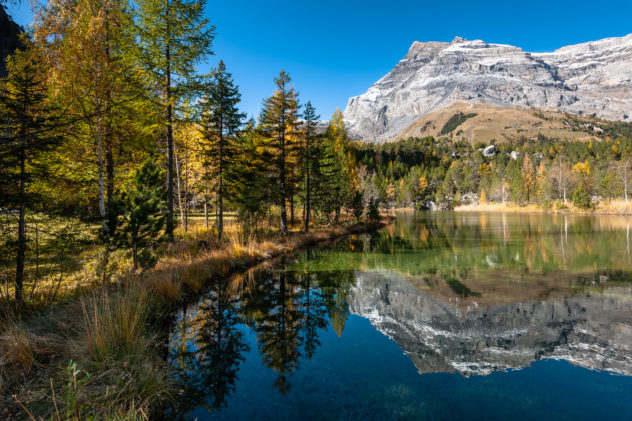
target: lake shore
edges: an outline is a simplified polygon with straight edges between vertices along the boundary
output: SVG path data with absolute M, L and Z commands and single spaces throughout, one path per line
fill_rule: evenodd
M 517 213 L 539 213 L 562 214 L 606 215 L 632 215 L 632 200 L 628 204 L 623 200 L 614 200 L 596 203 L 593 209 L 581 209 L 574 207 L 571 203 L 567 203 L 563 209 L 557 209 L 554 207 L 546 208 L 536 205 L 525 205 L 523 206 L 512 203 L 493 203 L 469 205 L 462 205 L 454 208 L 454 212 L 494 212 Z
M 209 284 L 253 267 L 262 262 L 284 256 L 301 249 L 336 240 L 344 236 L 375 231 L 395 220 L 391 214 L 376 222 L 348 223 L 307 233 L 291 232 L 286 236 L 277 236 L 256 240 L 230 239 L 220 247 L 212 248 L 205 242 L 193 239 L 178 242 L 163 257 L 155 268 L 142 274 L 130 275 L 107 285 L 92 285 L 79 288 L 47 308 L 34 309 L 19 317 L 0 313 L 4 325 L 0 339 L 0 417 L 55 417 L 57 402 L 71 403 L 79 414 L 92 413 L 96 416 L 107 418 L 143 419 L 156 412 L 177 395 L 166 361 L 164 327 L 172 321 L 174 311 L 201 294 Z

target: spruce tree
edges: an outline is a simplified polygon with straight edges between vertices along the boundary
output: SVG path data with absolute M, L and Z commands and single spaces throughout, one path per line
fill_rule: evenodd
M 210 25 L 204 13 L 205 0 L 140 0 L 136 2 L 138 9 L 137 23 L 140 58 L 145 70 L 152 80 L 157 94 L 156 102 L 165 114 L 160 125 L 164 128 L 166 141 L 166 163 L 167 209 L 166 234 L 169 239 L 173 238 L 174 222 L 174 142 L 173 127 L 177 116 L 178 108 L 184 98 L 194 96 L 199 87 L 198 79 L 195 75 L 195 66 L 212 53 L 211 47 L 215 27 Z
M 27 248 L 27 233 L 26 212 L 34 207 L 38 201 L 34 192 L 29 191 L 29 186 L 35 181 L 43 177 L 43 169 L 36 160 L 44 152 L 49 151 L 60 143 L 61 138 L 55 134 L 56 120 L 54 109 L 48 101 L 46 76 L 47 71 L 39 51 L 24 37 L 22 41 L 26 48 L 21 51 L 17 51 L 7 59 L 8 76 L 0 82 L 0 208 L 16 210 L 18 215 L 18 227 L 16 249 L 15 299 L 20 304 L 23 299 L 24 265 Z
M 136 172 L 133 178 L 128 184 L 126 191 L 122 194 L 121 201 L 123 212 L 123 218 L 118 237 L 120 243 L 131 248 L 133 253 L 134 270 L 138 269 L 139 263 L 142 268 L 149 268 L 155 264 L 156 259 L 151 252 L 151 248 L 157 241 L 165 224 L 165 198 L 164 175 L 157 165 L 154 158 L 148 158 Z
M 255 120 L 246 123 L 245 127 L 239 134 L 236 140 L 236 145 L 239 152 L 236 157 L 231 176 L 233 183 L 233 200 L 238 209 L 240 218 L 246 230 L 255 228 L 263 214 L 268 210 L 268 203 L 272 203 L 275 196 L 275 182 L 270 170 L 270 163 L 274 158 L 266 146 L 267 140 L 256 126 Z
M 276 187 L 276 200 L 280 208 L 280 233 L 287 234 L 287 202 L 290 189 L 288 185 L 288 162 L 295 151 L 295 146 L 292 141 L 292 136 L 298 132 L 298 96 L 293 86 L 290 86 L 291 79 L 288 73 L 283 70 L 274 80 L 277 88 L 272 96 L 264 100 L 263 107 L 260 117 L 260 123 L 264 134 L 271 140 L 270 145 L 273 152 L 273 164 L 275 168 Z
M 308 100 L 303 115 L 303 131 L 304 143 L 302 153 L 303 168 L 305 181 L 305 209 L 304 228 L 305 232 L 309 232 L 310 219 L 311 213 L 312 189 L 312 177 L 316 164 L 314 161 L 319 157 L 315 150 L 316 136 L 316 130 L 317 122 L 320 116 L 316 114 L 316 110 Z
M 241 96 L 236 85 L 234 85 L 231 74 L 227 72 L 224 63 L 220 61 L 217 69 L 214 73 L 213 80 L 208 86 L 207 95 L 203 98 L 204 108 L 202 120 L 202 127 L 204 142 L 205 165 L 213 167 L 217 177 L 218 235 L 218 241 L 222 239 L 223 227 L 224 199 L 226 195 L 226 182 L 234 178 L 234 172 L 230 168 L 235 166 L 238 152 L 236 141 L 236 132 L 242 124 L 245 114 L 239 112 L 237 105 L 240 101 Z M 228 173 L 228 180 L 225 179 Z

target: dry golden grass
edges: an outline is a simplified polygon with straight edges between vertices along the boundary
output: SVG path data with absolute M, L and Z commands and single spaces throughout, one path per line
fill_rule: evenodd
M 3 328 L 3 332 L 0 336 L 0 369 L 20 373 L 28 374 L 32 368 L 35 362 L 31 342 L 26 333 L 22 328 L 13 323 Z
M 83 334 L 80 336 L 77 349 L 88 354 L 93 361 L 102 361 L 108 358 L 124 355 L 142 355 L 147 348 L 148 342 L 144 336 L 145 326 L 151 307 L 147 289 L 141 282 L 134 285 L 123 286 L 121 290 L 111 293 L 106 289 L 91 294 L 81 299 L 81 304 L 83 316 Z
M 217 242 L 215 232 L 202 226 L 193 227 L 186 235 L 182 235 L 168 251 L 156 267 L 142 275 L 150 290 L 169 301 L 177 300 L 185 296 L 187 292 L 199 293 L 210 280 L 224 277 L 237 271 L 244 270 L 268 259 L 344 235 L 367 230 L 367 224 L 358 224 L 335 227 L 304 233 L 293 231 L 286 236 L 264 234 L 262 238 L 245 234 L 238 224 L 229 225 L 221 242 Z
M 158 294 L 158 296 L 169 301 L 176 301 L 180 298 L 182 290 L 182 282 L 180 278 L 171 276 L 172 277 L 157 276 L 151 277 L 148 281 L 148 285 L 149 289 Z
M 514 212 L 519 213 L 541 213 L 554 212 L 554 210 L 542 208 L 536 205 L 527 205 L 521 206 L 507 201 L 505 204 L 488 202 L 488 203 L 479 205 L 475 204 L 467 205 L 462 205 L 455 207 L 454 211 L 461 211 L 466 212 L 470 211 L 483 212 L 503 212 L 510 213 Z
M 0 399 L 10 374 L 11 390 L 18 395 L 17 399 L 29 408 L 35 402 L 40 411 L 35 415 L 55 419 L 54 403 L 74 402 L 78 419 L 94 416 L 99 419 L 144 419 L 173 395 L 165 362 L 152 346 L 155 336 L 148 321 L 163 311 L 167 311 L 186 296 L 199 293 L 210 281 L 235 273 L 243 273 L 233 278 L 232 288 L 255 281 L 248 269 L 257 264 L 300 248 L 366 229 L 371 226 L 352 225 L 307 233 L 293 232 L 286 236 L 266 234 L 260 238 L 245 235 L 237 226 L 230 226 L 222 243 L 216 242 L 214 232 L 199 227 L 179 238 L 164 250 L 157 266 L 143 273 L 133 275 L 127 270 L 120 272 L 124 259 L 113 261 L 112 282 L 105 284 L 86 280 L 82 288 L 40 318 L 34 317 L 30 322 L 31 331 L 22 328 L 20 324 L 6 325 L 0 340 Z M 52 397 L 52 392 L 58 397 L 68 392 L 64 387 L 69 384 L 78 385 L 70 397 L 64 396 L 61 402 Z M 44 335 L 36 336 L 32 331 L 43 331 Z M 71 357 L 72 365 L 64 366 Z M 48 383 L 41 380 L 55 379 Z
M 458 211 L 494 212 L 517 213 L 561 213 L 584 214 L 621 215 L 632 215 L 632 199 L 627 203 L 622 199 L 616 199 L 612 200 L 604 200 L 596 203 L 593 209 L 586 210 L 575 208 L 570 202 L 565 205 L 564 209 L 544 208 L 534 204 L 521 206 L 510 202 L 503 203 L 493 203 L 465 205 L 458 206 L 453 210 Z
M 595 209 L 594 213 L 599 213 L 617 215 L 632 215 L 632 199 L 627 202 L 623 199 L 614 199 L 612 200 L 602 201 L 598 203 Z
M 448 120 L 458 112 L 466 114 L 476 112 L 476 116 L 467 120 L 456 128 L 450 135 L 455 139 L 463 139 L 473 143 L 477 141 L 488 143 L 493 139 L 499 142 L 524 138 L 536 138 L 539 134 L 553 138 L 584 141 L 599 140 L 599 138 L 589 133 L 575 131 L 564 124 L 564 113 L 549 111 L 535 112 L 531 109 L 516 107 L 505 107 L 482 103 L 471 103 L 459 102 L 423 116 L 413 122 L 395 137 L 389 140 L 393 141 L 410 137 L 421 137 L 428 136 L 441 137 L 440 132 Z

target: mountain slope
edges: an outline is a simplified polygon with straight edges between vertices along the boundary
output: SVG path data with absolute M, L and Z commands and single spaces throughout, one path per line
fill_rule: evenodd
M 0 4 L 0 77 L 6 76 L 5 67 L 5 63 L 6 57 L 12 53 L 18 47 L 19 37 L 21 30 L 19 26 L 9 17 L 5 10 L 3 5 Z
M 580 131 L 569 125 L 563 113 L 550 111 L 546 112 L 518 107 L 506 107 L 482 103 L 468 103 L 458 102 L 438 110 L 430 112 L 418 118 L 388 141 L 416 137 L 422 137 L 431 136 L 435 137 L 446 136 L 452 139 L 488 143 L 493 140 L 500 141 L 517 140 L 521 138 L 535 139 L 540 135 L 557 139 L 586 141 L 591 140 L 597 140 L 601 129 L 598 124 L 592 125 L 592 120 L 586 119 L 585 126 L 591 130 Z M 470 118 L 455 126 L 449 126 L 449 122 L 457 113 Z
M 540 108 L 596 116 L 604 119 L 632 121 L 632 34 L 621 38 L 613 38 L 561 48 L 552 53 L 530 53 L 509 45 L 489 44 L 479 40 L 470 41 L 457 37 L 451 43 L 441 42 L 413 43 L 408 53 L 388 74 L 378 81 L 364 94 L 350 99 L 343 114 L 353 137 L 367 141 L 382 141 L 395 137 L 419 117 L 458 102 L 481 103 L 507 107 Z

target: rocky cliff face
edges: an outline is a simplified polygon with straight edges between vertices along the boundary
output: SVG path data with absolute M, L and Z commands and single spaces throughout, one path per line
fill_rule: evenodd
M 496 371 L 527 366 L 535 360 L 546 358 L 563 359 L 586 368 L 611 371 L 632 376 L 632 314 L 629 310 L 632 292 L 629 287 L 620 287 L 601 295 L 580 294 L 564 298 L 552 298 L 541 301 L 519 302 L 483 308 L 475 305 L 464 308 L 442 301 L 430 293 L 419 290 L 393 272 L 357 272 L 355 285 L 350 303 L 351 311 L 370 320 L 374 327 L 394 340 L 409 357 L 421 373 L 434 372 L 459 372 L 464 375 L 485 375 Z
M 19 35 L 21 31 L 20 27 L 10 18 L 1 4 L 0 5 L 0 77 L 6 76 L 5 65 L 5 59 L 10 54 L 18 47 Z
M 529 107 L 559 110 L 580 114 L 595 114 L 603 119 L 632 121 L 632 34 L 621 38 L 612 38 L 562 48 L 551 53 L 530 53 L 509 45 L 491 44 L 478 40 L 471 41 L 457 37 L 451 43 L 439 42 L 414 42 L 408 53 L 388 74 L 378 81 L 364 94 L 350 99 L 343 115 L 353 136 L 368 141 L 380 141 L 393 137 L 419 117 L 457 102 L 484 102 L 495 105 Z

